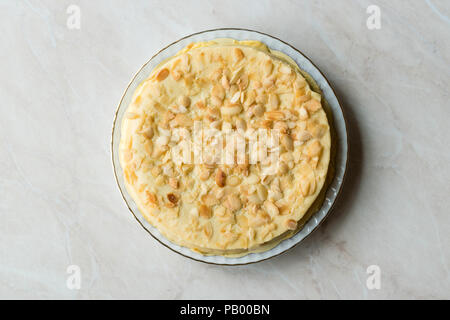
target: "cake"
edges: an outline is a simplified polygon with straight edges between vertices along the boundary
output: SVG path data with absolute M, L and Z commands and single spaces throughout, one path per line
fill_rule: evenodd
M 305 75 L 288 56 L 271 50 L 261 42 L 218 39 L 212 41 L 193 43 L 158 65 L 136 90 L 122 122 L 119 155 L 127 190 L 134 200 L 145 219 L 170 241 L 203 254 L 230 255 L 264 250 L 268 244 L 296 232 L 300 227 L 300 223 L 324 187 L 330 161 L 331 136 L 327 116 L 323 108 L 321 94 L 313 90 Z

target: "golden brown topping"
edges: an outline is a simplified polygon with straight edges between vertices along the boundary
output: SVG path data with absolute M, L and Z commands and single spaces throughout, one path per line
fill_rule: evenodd
M 279 214 L 279 210 L 277 206 L 272 202 L 268 200 L 267 199 L 264 203 L 264 206 L 268 214 L 272 217 L 277 216 Z
M 233 212 L 239 210 L 242 206 L 241 200 L 240 199 L 237 195 L 231 194 L 226 198 L 226 201 L 224 202 L 224 206 Z
M 148 191 L 146 191 L 147 200 L 150 205 L 154 206 L 158 206 L 158 200 L 156 194 Z
M 281 142 L 282 146 L 286 148 L 287 150 L 292 151 L 293 149 L 293 144 L 292 140 L 289 135 L 285 134 L 281 136 Z
M 226 186 L 225 185 L 226 176 L 224 172 L 219 168 L 220 169 L 217 169 L 215 177 L 215 181 L 217 185 L 217 186 L 222 187 Z
M 162 69 L 158 72 L 156 76 L 156 80 L 160 82 L 161 81 L 162 81 L 167 78 L 168 74 L 169 76 L 169 70 L 167 68 L 163 68 L 165 69 Z
M 312 137 L 312 136 L 308 131 L 304 131 L 300 134 L 299 141 L 304 142 L 308 141 L 313 138 Z
M 209 219 L 211 216 L 211 208 L 207 206 L 202 204 L 203 205 L 200 205 L 198 209 L 199 213 L 200 216 L 204 218 Z
M 321 104 L 318 100 L 314 99 L 308 100 L 310 101 L 305 102 L 304 107 L 310 112 L 315 112 L 321 108 Z
M 299 114 L 299 119 L 302 120 L 307 120 L 309 117 L 309 115 L 305 107 L 303 105 L 300 109 Z
M 179 183 L 177 179 L 172 177 L 170 178 L 169 179 L 169 184 L 173 189 L 177 189 L 179 185 Z
M 242 50 L 239 48 L 235 48 L 233 54 L 234 52 L 234 54 L 236 61 L 239 61 L 243 59 L 244 58 L 244 54 Z
M 231 176 L 226 179 L 228 185 L 234 187 L 240 184 L 241 183 L 241 179 L 237 176 Z
M 307 146 L 306 150 L 306 154 L 310 157 L 320 156 L 321 150 L 322 152 L 322 147 L 319 141 L 315 140 Z
M 270 60 L 266 60 L 263 65 L 263 70 L 264 76 L 268 77 L 272 73 L 273 65 L 272 61 Z
M 270 110 L 273 110 L 278 109 L 279 104 L 279 100 L 277 95 L 275 94 L 270 94 L 268 99 L 268 103 Z
M 226 75 L 224 74 L 221 79 L 221 83 L 225 90 L 226 88 L 226 90 L 230 89 L 230 84 Z
M 240 113 L 241 113 L 242 107 L 238 105 L 235 105 L 231 106 L 226 106 L 221 108 L 220 110 L 222 115 L 227 116 L 231 116 L 236 115 Z
M 213 233 L 213 228 L 211 223 L 209 221 L 208 224 L 207 222 L 203 228 L 203 231 L 206 237 L 210 239 L 212 237 Z
M 264 113 L 265 118 L 269 120 L 280 120 L 284 119 L 285 115 L 282 111 L 268 111 Z
M 179 105 L 187 108 L 187 106 L 188 108 L 191 102 L 191 99 L 187 96 L 183 95 L 178 98 L 178 103 Z
M 152 127 L 148 127 L 144 129 L 140 132 L 142 134 L 149 139 L 153 139 L 152 138 L 154 134 L 153 128 Z
M 174 205 L 176 205 L 178 201 L 178 196 L 174 195 L 176 194 L 170 193 L 166 195 L 168 196 L 167 197 L 168 201 Z
M 211 90 L 211 96 L 216 98 L 220 100 L 223 100 L 225 97 L 225 92 L 223 87 L 217 84 L 213 86 Z

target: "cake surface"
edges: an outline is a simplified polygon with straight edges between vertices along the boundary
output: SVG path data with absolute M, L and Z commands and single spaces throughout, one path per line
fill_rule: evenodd
M 289 58 L 272 52 L 259 41 L 214 40 L 208 42 L 192 44 L 155 68 L 147 80 L 139 85 L 127 110 L 122 124 L 119 154 L 127 189 L 146 219 L 166 237 L 173 242 L 205 254 L 223 254 L 255 251 L 273 240 L 297 229 L 298 223 L 315 201 L 324 185 L 329 165 L 331 141 L 328 120 L 322 107 L 320 94 L 312 90 L 298 68 Z

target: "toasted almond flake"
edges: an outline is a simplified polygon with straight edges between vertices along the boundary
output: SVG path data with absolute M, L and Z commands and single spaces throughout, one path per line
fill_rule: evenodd
M 294 220 L 290 219 L 286 221 L 286 227 L 290 230 L 296 230 L 297 226 L 297 222 Z
M 198 209 L 200 217 L 202 217 L 208 219 L 211 217 L 211 208 L 203 204 L 199 206 Z
M 293 149 L 293 144 L 292 140 L 289 135 L 285 134 L 281 136 L 281 143 L 287 150 L 292 151 Z
M 230 89 L 230 84 L 226 75 L 223 75 L 221 79 L 221 83 L 225 90 L 226 88 L 226 90 Z
M 304 178 L 300 181 L 300 189 L 303 196 L 305 197 L 309 195 L 310 183 L 310 181 L 308 179 Z
M 169 179 L 169 185 L 174 189 L 178 189 L 179 183 L 177 179 L 172 177 L 170 178 Z
M 227 184 L 228 185 L 234 187 L 240 184 L 241 183 L 241 179 L 237 176 L 230 176 L 229 178 L 228 176 L 226 180 Z
M 165 69 L 162 69 L 158 72 L 156 76 L 156 80 L 160 82 L 161 81 L 162 81 L 167 78 L 168 74 L 169 76 L 169 70 L 167 68 L 163 68 Z
M 218 168 L 216 172 L 215 179 L 216 184 L 220 187 L 224 187 L 225 185 L 226 176 L 224 172 L 219 168 Z
M 260 117 L 264 115 L 264 108 L 260 105 L 259 104 L 255 105 L 252 109 L 252 112 L 255 116 Z
M 264 113 L 265 118 L 269 120 L 283 120 L 285 116 L 284 112 L 280 111 L 268 111 Z
M 202 100 L 201 100 L 197 102 L 196 101 L 195 106 L 200 109 L 204 109 L 206 106 L 204 101 Z
M 265 78 L 262 83 L 262 85 L 266 90 L 272 88 L 274 85 L 274 79 L 271 77 L 267 78 Z
M 279 162 L 279 164 L 278 171 L 277 171 L 279 175 L 283 175 L 287 173 L 289 169 L 286 163 L 284 162 Z
M 259 176 L 255 174 L 251 174 L 251 176 L 250 174 L 246 180 L 246 183 L 251 184 L 249 185 L 255 184 L 259 182 Z
M 260 184 L 256 186 L 256 189 L 258 197 L 263 201 L 267 199 L 268 193 L 267 189 L 262 185 Z
M 225 92 L 223 87 L 217 84 L 213 86 L 211 90 L 211 96 L 216 97 L 218 99 L 223 100 L 225 97 Z
M 167 136 L 160 135 L 162 136 L 157 137 L 155 141 L 156 144 L 160 146 L 162 146 L 167 145 L 170 140 L 171 139 Z
M 133 153 L 132 151 L 127 149 L 123 151 L 123 160 L 126 162 L 130 162 L 133 158 Z
M 178 103 L 181 107 L 182 106 L 186 108 L 189 107 L 189 106 L 191 102 L 191 100 L 188 96 L 184 95 L 183 95 L 178 98 Z
M 244 54 L 242 50 L 239 48 L 235 48 L 233 52 L 234 56 L 237 62 L 238 61 L 239 61 L 243 59 L 244 58 Z
M 216 198 L 216 199 L 220 200 L 225 194 L 225 189 L 221 188 L 219 188 L 215 190 L 214 194 Z
M 312 135 L 307 131 L 304 131 L 300 134 L 299 139 L 299 141 L 303 142 L 310 141 L 308 140 L 312 139 Z
M 299 119 L 302 120 L 306 120 L 310 117 L 309 116 L 308 112 L 304 106 L 302 106 L 299 111 Z
M 227 116 L 231 116 L 235 115 L 240 114 L 242 110 L 241 106 L 235 105 L 230 107 L 231 106 L 222 107 L 220 110 L 222 115 Z
M 279 100 L 277 95 L 275 94 L 270 94 L 268 100 L 268 104 L 271 110 L 273 110 L 278 109 L 279 105 Z
M 236 92 L 230 100 L 231 103 L 234 104 L 238 102 L 240 98 L 241 92 Z
M 317 140 L 315 140 L 307 146 L 306 151 L 307 156 L 311 157 L 320 156 L 321 150 L 322 152 L 322 147 L 319 141 Z
M 266 200 L 263 205 L 267 212 L 272 218 L 278 215 L 279 215 L 279 210 L 277 206 L 272 202 L 268 200 Z
M 293 86 L 294 88 L 294 90 L 299 90 L 305 87 L 306 85 L 306 80 L 302 77 L 297 79 L 296 79 Z
M 167 199 L 169 202 L 170 203 L 174 204 L 175 206 L 178 202 L 178 196 L 174 195 L 176 194 L 170 193 L 168 194 L 167 195 Z
M 174 127 L 191 127 L 193 124 L 193 122 L 191 118 L 185 114 L 177 114 L 175 118 L 173 119 L 171 123 L 173 126 Z
M 159 167 L 153 167 L 151 170 L 151 175 L 152 173 L 153 177 L 156 177 L 160 175 L 162 171 L 163 170 Z
M 214 107 L 218 107 L 222 106 L 223 102 L 223 100 L 216 96 L 211 96 L 211 103 Z
M 182 74 L 179 70 L 173 69 L 171 71 L 172 78 L 176 81 L 180 80 L 182 76 Z
M 205 235 L 208 239 L 212 239 L 211 238 L 213 234 L 213 228 L 211 223 L 209 222 L 203 227 L 203 231 Z
M 273 64 L 271 60 L 266 60 L 263 64 L 263 72 L 264 76 L 269 77 L 272 72 L 273 68 Z
M 314 99 L 312 99 L 304 103 L 304 107 L 310 112 L 312 112 L 312 113 L 317 111 L 321 108 L 321 104 L 318 100 Z
M 292 69 L 288 66 L 286 65 L 282 65 L 279 70 L 280 70 L 281 73 L 286 74 L 290 74 L 292 73 Z
M 234 194 L 230 194 L 227 198 L 224 204 L 224 206 L 233 212 L 239 210 L 242 206 L 242 204 L 240 198 L 236 195 Z
M 149 128 L 146 128 L 140 131 L 141 135 L 142 134 L 149 139 L 153 139 L 152 138 L 154 134 L 154 131 L 152 127 L 147 127 Z

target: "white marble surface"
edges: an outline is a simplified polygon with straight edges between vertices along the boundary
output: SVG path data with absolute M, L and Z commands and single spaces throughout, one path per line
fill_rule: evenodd
M 1 59 L 0 92 L 0 298 L 61 298 L 65 299 L 118 298 L 276 298 L 450 298 L 450 206 L 449 99 L 450 77 L 450 3 L 446 0 L 407 1 L 177 1 L 48 0 L 44 1 L 0 0 Z M 224 267 L 202 264 L 181 257 L 157 243 L 141 228 L 128 211 L 115 184 L 110 157 L 110 137 L 114 111 L 125 87 L 138 68 L 160 48 L 190 33 L 217 27 L 242 27 L 259 30 L 281 38 L 299 48 L 319 66 L 335 87 L 347 114 L 351 147 L 349 169 L 344 192 L 335 210 L 323 226 L 302 244 L 286 254 L 263 263 L 239 267 Z M 381 290 L 369 290 L 366 286 L 366 268 L 374 263 L 381 268 Z M 80 265 L 82 277 L 81 290 L 69 290 L 66 285 L 68 265 Z M 73 3 L 81 8 L 81 30 L 68 30 L 66 8 Z M 368 30 L 366 9 L 372 3 L 381 8 L 381 30 Z

